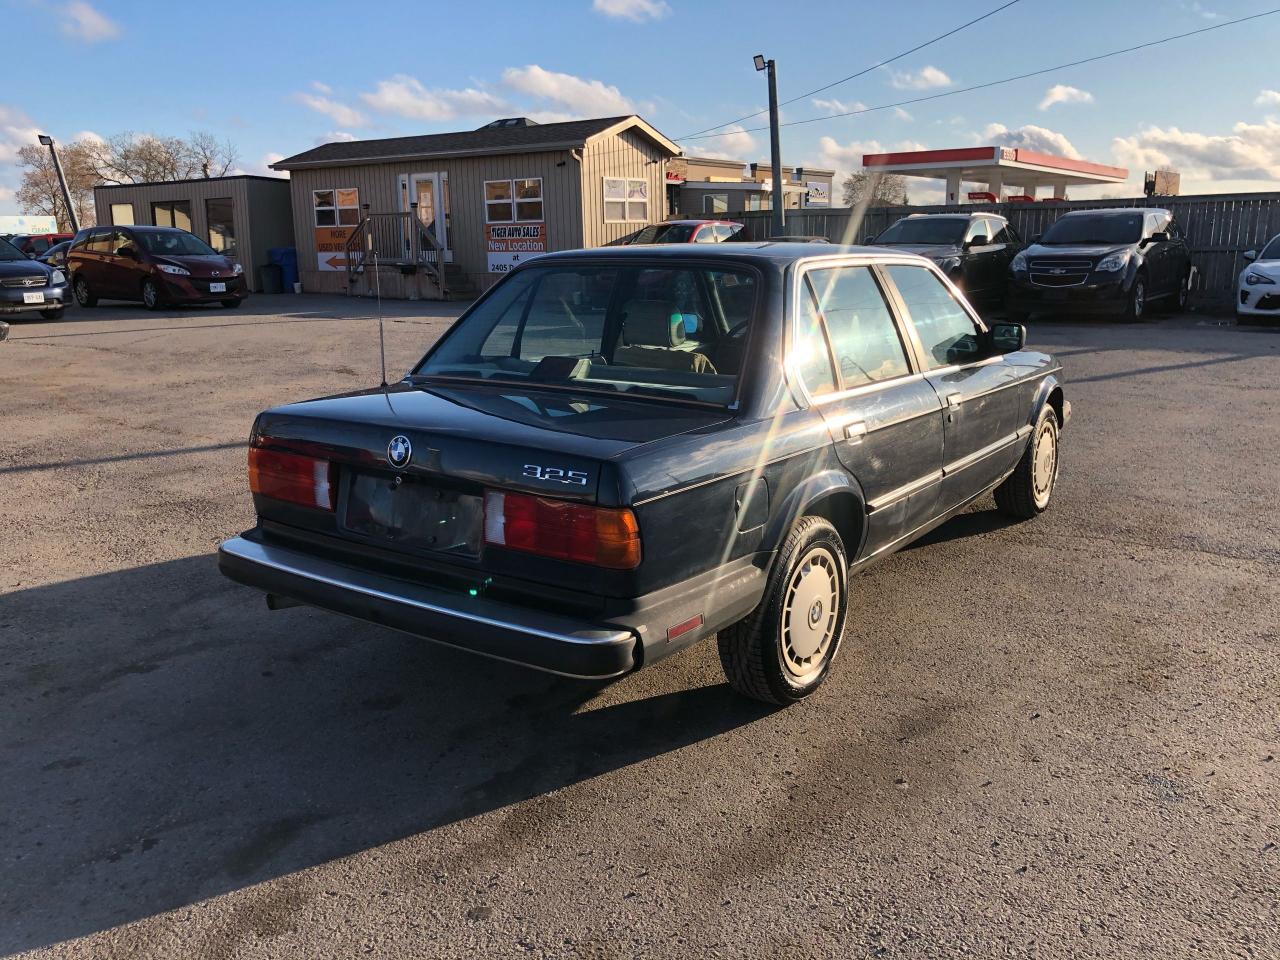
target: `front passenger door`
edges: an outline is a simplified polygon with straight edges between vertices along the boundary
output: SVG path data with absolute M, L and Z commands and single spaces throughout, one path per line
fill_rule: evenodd
M 927 380 L 936 391 L 944 407 L 944 460 L 939 512 L 951 510 L 985 490 L 1013 469 L 1021 455 L 1028 412 L 1024 407 L 1019 372 L 1000 355 L 987 352 L 983 331 L 932 269 L 924 266 L 888 265 L 884 269 L 891 279 L 907 315 Z
M 990 299 L 994 282 L 994 268 L 1000 249 L 995 243 L 991 222 L 983 218 L 974 218 L 964 236 L 963 260 L 964 292 L 971 303 L 978 304 Z M 984 240 L 985 242 L 975 244 L 974 240 Z

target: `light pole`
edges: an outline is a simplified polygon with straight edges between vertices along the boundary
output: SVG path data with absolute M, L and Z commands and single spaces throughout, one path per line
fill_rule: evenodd
M 753 59 L 757 71 L 767 71 L 768 82 L 772 179 L 771 235 L 776 236 L 783 236 L 785 231 L 785 215 L 783 207 L 783 189 L 780 147 L 779 124 L 775 60 L 767 59 L 758 53 Z
M 49 135 L 39 134 L 38 139 L 41 144 L 49 148 L 61 190 L 72 232 L 78 232 L 78 220 L 71 199 L 67 183 L 53 139 Z

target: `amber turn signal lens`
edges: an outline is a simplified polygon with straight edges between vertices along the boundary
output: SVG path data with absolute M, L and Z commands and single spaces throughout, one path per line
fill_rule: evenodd
M 485 502 L 485 540 L 490 543 L 551 558 L 567 560 L 612 569 L 634 569 L 642 559 L 639 529 L 634 513 L 630 509 L 603 508 L 529 495 L 489 490 Z
M 251 446 L 248 455 L 248 468 L 250 488 L 253 493 L 276 499 L 331 511 L 335 509 L 336 497 L 335 467 L 330 461 L 297 454 Z

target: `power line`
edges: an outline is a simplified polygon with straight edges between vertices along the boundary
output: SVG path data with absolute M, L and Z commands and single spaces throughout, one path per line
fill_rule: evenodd
M 1280 13 L 1280 7 L 1260 13 L 1216 24 L 1098 55 L 997 80 L 981 83 L 966 87 L 875 106 L 824 116 L 785 122 L 779 125 L 785 127 L 807 124 L 860 115 L 934 100 L 989 88 L 1091 63 L 1216 30 Z M 743 132 L 758 132 L 769 128 L 759 127 L 745 130 L 687 136 L 673 139 L 680 140 L 697 140 L 728 136 Z
M 1020 2 L 1020 0 L 1010 0 L 1002 5 L 978 17 L 892 57 L 867 67 L 853 74 L 782 102 L 779 106 L 785 106 L 824 91 L 888 65 L 964 30 Z M 768 112 L 766 108 L 728 122 L 714 125 L 686 136 L 673 138 L 677 140 L 689 139 L 719 128 L 744 121 Z

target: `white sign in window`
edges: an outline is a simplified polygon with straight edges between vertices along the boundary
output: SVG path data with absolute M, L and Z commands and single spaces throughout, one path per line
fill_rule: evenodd
M 649 222 L 649 188 L 648 181 L 644 179 L 614 178 L 603 178 L 604 218 L 606 223 L 640 222 L 645 223 Z
M 314 222 L 316 227 L 354 226 L 360 223 L 358 190 L 354 187 L 313 191 Z
M 485 181 L 485 207 L 486 223 L 539 223 L 544 220 L 543 187 L 541 177 L 509 180 Z

